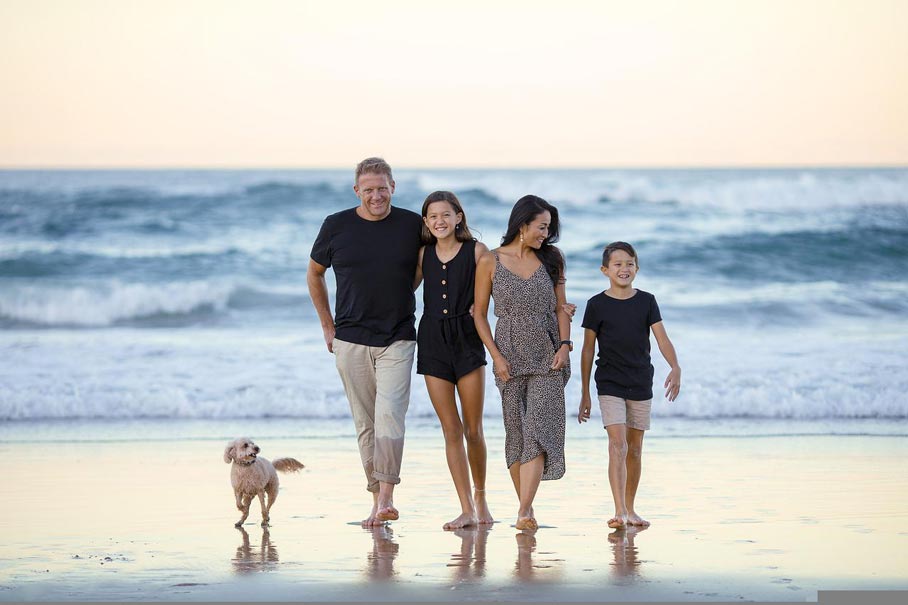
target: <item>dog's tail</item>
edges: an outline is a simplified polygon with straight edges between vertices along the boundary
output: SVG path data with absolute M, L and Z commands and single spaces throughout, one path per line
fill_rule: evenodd
M 291 472 L 297 472 L 305 466 L 294 458 L 280 458 L 272 461 L 274 468 L 279 471 L 284 473 Z

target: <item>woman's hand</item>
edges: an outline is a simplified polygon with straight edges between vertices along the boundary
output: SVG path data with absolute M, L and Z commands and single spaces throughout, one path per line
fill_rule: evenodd
M 577 305 L 572 303 L 567 303 L 567 302 L 562 305 L 562 309 L 568 317 L 570 321 L 572 321 L 577 309 Z
M 500 381 L 505 382 L 509 381 L 511 377 L 510 373 L 511 367 L 509 363 L 501 354 L 497 356 L 493 356 L 493 371 L 495 375 Z
M 552 370 L 560 370 L 567 366 L 569 362 L 569 346 L 566 344 L 562 344 L 556 352 L 551 367 Z

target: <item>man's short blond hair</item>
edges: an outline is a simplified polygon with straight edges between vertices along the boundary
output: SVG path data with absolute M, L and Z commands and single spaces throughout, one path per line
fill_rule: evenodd
M 387 176 L 389 181 L 393 181 L 392 171 L 390 166 L 383 158 L 377 157 L 370 157 L 362 161 L 356 166 L 355 173 L 355 184 L 358 184 L 360 176 L 366 173 L 383 174 Z

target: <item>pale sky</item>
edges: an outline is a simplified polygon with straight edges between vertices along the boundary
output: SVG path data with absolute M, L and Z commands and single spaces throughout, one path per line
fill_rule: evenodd
M 368 155 L 384 155 L 395 167 L 509 167 L 908 165 L 908 0 L 771 0 L 587 1 L 404 1 L 176 0 L 0 0 L 0 167 L 349 167 Z

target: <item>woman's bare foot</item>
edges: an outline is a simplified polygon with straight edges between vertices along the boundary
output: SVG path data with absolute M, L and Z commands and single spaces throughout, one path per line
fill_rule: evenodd
M 538 523 L 535 518 L 531 517 L 520 517 L 515 524 L 515 528 L 519 530 L 525 530 L 534 531 L 538 529 Z
M 650 524 L 650 522 L 644 519 L 634 512 L 630 512 L 627 517 L 627 523 L 632 526 L 643 527 L 648 527 Z
M 489 510 L 485 497 L 485 490 L 474 489 L 474 498 L 477 521 L 479 525 L 489 525 L 495 522 Z
M 624 528 L 627 523 L 625 516 L 617 515 L 608 520 L 607 525 L 610 528 L 615 529 Z
M 443 529 L 448 530 L 453 530 L 477 525 L 477 520 L 476 516 L 470 513 L 462 513 L 461 515 L 451 521 L 448 522 L 443 525 Z

